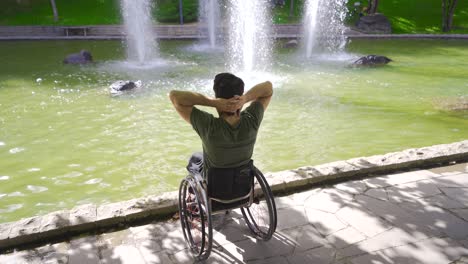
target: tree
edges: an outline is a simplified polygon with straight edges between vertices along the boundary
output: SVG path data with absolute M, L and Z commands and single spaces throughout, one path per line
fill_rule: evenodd
M 442 31 L 447 32 L 451 30 L 453 25 L 453 17 L 456 5 L 457 5 L 458 0 L 442 0 L 442 20 L 443 18 L 442 25 Z
M 54 21 L 57 22 L 58 20 L 58 13 L 56 5 L 55 0 L 50 0 L 50 2 L 53 12 L 54 17 Z
M 290 9 L 289 18 L 293 18 L 292 17 L 294 13 L 294 0 L 290 0 Z
M 377 12 L 378 4 L 379 4 L 379 0 L 369 0 L 368 3 L 367 13 L 370 14 L 375 14 Z

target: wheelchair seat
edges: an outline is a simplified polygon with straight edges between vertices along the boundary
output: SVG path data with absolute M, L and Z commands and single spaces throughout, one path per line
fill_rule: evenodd
M 252 201 L 251 201 L 254 184 L 254 173 L 253 160 L 246 164 L 235 168 L 211 168 L 206 172 L 207 190 L 209 202 L 211 203 L 211 207 L 212 213 L 216 213 L 216 212 L 249 205 Z

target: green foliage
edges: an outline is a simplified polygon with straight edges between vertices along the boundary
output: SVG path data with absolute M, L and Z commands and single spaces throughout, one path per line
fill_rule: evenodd
M 382 13 L 388 17 L 392 24 L 393 33 L 429 33 L 431 34 L 442 33 L 442 13 L 441 0 L 380 0 L 377 12 Z M 458 1 L 454 16 L 454 30 L 450 33 L 468 33 L 468 1 Z M 368 2 L 367 0 L 349 0 L 348 3 L 349 10 L 354 10 L 354 2 L 361 2 L 361 8 L 367 6 Z M 349 24 L 351 24 L 357 21 L 357 13 L 350 12 L 347 20 Z
M 291 0 L 286 0 L 284 6 L 280 7 L 281 6 L 275 7 L 273 9 L 273 20 L 275 24 L 297 23 L 300 23 L 302 19 L 303 8 L 305 0 L 294 0 L 294 3 L 292 16 L 290 16 L 290 4 Z
M 50 0 L 23 0 L 19 3 L 15 0 L 0 0 L 0 25 L 52 25 L 56 24 L 60 25 L 104 24 L 119 24 L 121 20 L 119 5 L 119 0 L 82 0 L 78 1 L 62 0 L 56 0 L 59 17 L 59 21 L 55 23 L 53 19 L 53 12 L 50 4 Z
M 179 12 L 179 0 L 156 0 L 156 7 L 154 11 L 154 15 L 158 21 L 162 22 L 171 23 L 179 23 L 180 19 Z M 198 0 L 183 0 L 183 17 L 184 23 L 188 23 L 196 21 L 198 16 Z
M 50 0 L 4 0 L 0 0 L 0 25 L 93 25 L 121 24 L 120 0 L 81 0 L 77 1 L 67 0 L 56 0 L 59 17 L 59 21 L 54 23 Z M 385 14 L 391 21 L 394 33 L 442 33 L 442 15 L 441 0 L 381 0 L 379 3 L 378 12 Z M 301 23 L 304 3 L 307 0 L 294 0 L 294 7 L 292 16 L 290 16 L 290 0 L 286 0 L 284 7 L 274 7 L 272 11 L 274 24 L 291 23 Z M 160 23 L 179 23 L 179 0 L 155 0 L 154 16 Z M 460 0 L 457 5 L 454 16 L 454 30 L 450 33 L 468 33 L 468 1 Z M 198 0 L 183 0 L 183 9 L 184 23 L 196 22 L 198 14 Z M 367 6 L 367 0 L 348 0 L 348 12 L 346 23 L 352 25 L 357 21 L 360 10 L 354 8 L 354 3 L 359 1 L 361 8 Z M 226 0 L 221 0 L 222 4 L 226 4 Z

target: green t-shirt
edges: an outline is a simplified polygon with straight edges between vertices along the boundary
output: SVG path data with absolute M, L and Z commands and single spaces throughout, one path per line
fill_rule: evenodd
M 215 118 L 213 115 L 194 107 L 190 117 L 191 124 L 200 137 L 202 141 L 204 157 L 204 170 L 212 167 L 223 168 L 237 167 L 248 163 L 252 156 L 258 130 L 263 117 L 264 112 L 263 105 L 259 102 L 255 101 L 242 112 L 241 111 L 240 121 L 235 127 L 231 127 L 223 118 Z

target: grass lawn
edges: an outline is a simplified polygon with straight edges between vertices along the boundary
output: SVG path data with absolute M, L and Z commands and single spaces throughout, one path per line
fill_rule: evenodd
M 0 0 L 0 25 L 94 25 L 121 24 L 120 6 L 120 0 L 81 0 L 77 1 L 65 0 L 56 0 L 60 21 L 54 22 L 49 0 Z M 441 33 L 441 0 L 384 0 L 380 2 L 378 11 L 386 15 L 391 21 L 394 33 Z M 273 8 L 273 17 L 274 23 L 300 23 L 302 18 L 302 11 L 305 0 L 294 0 L 294 7 L 292 16 L 290 16 L 290 0 L 286 0 L 285 6 Z M 178 0 L 156 0 L 154 15 L 160 23 L 179 23 Z M 454 30 L 450 33 L 468 33 L 468 0 L 459 0 L 454 17 Z M 183 0 L 184 8 L 184 21 L 188 23 L 196 21 L 198 12 L 198 0 Z M 351 25 L 355 21 L 357 13 L 353 11 L 355 2 L 360 1 L 362 6 L 367 5 L 367 0 L 348 0 L 348 6 L 350 10 L 348 21 Z

